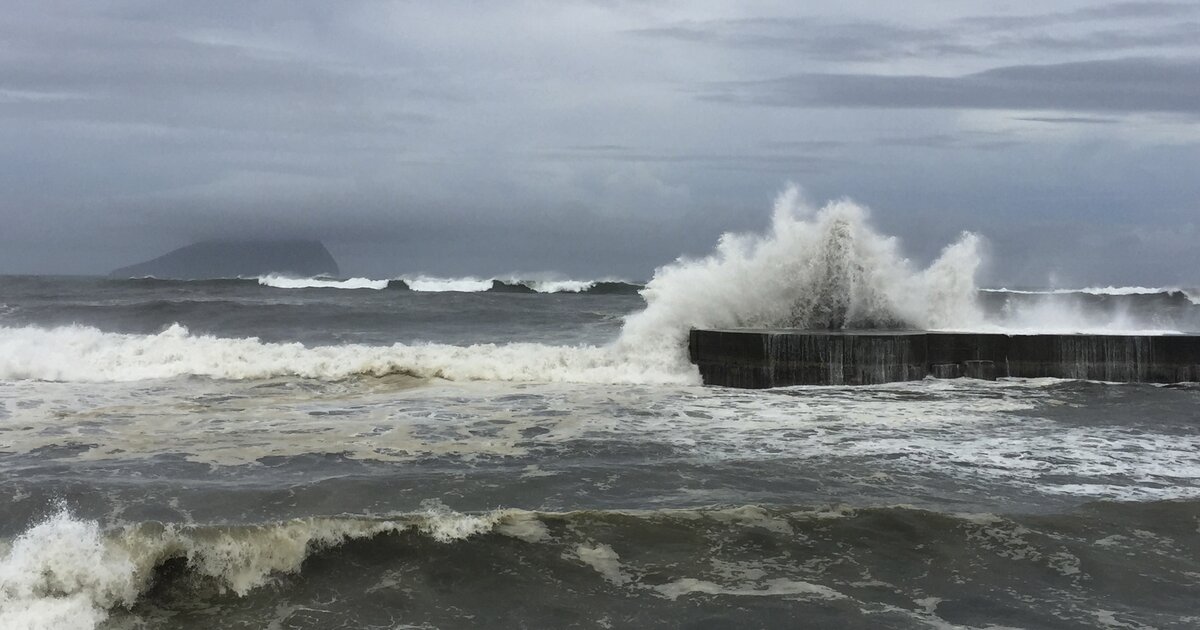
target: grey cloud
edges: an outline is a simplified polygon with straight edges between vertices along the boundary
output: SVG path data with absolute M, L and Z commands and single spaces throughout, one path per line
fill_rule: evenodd
M 980 52 L 998 52 L 1006 50 L 1035 50 L 1065 52 L 1108 52 L 1124 50 L 1147 49 L 1194 48 L 1200 41 L 1200 22 L 1184 22 L 1139 29 L 1112 29 L 1098 30 L 1079 35 L 1052 35 L 1045 32 L 1002 36 L 986 46 L 980 48 Z
M 876 20 L 834 20 L 826 18 L 765 17 L 678 23 L 632 31 L 639 37 L 693 44 L 801 55 L 803 59 L 835 62 L 892 60 L 910 58 L 951 58 L 994 57 L 1032 51 L 1089 53 L 1157 49 L 1195 49 L 1200 42 L 1200 24 L 1185 19 L 1200 14 L 1200 5 L 1168 3 L 1120 3 L 1064 12 L 1010 16 L 977 16 L 949 22 L 928 22 L 920 26 Z M 1054 25 L 1085 27 L 1081 33 L 1053 29 Z M 1120 22 L 1120 28 L 1108 26 Z
M 1010 29 L 1034 26 L 1043 27 L 1056 24 L 1095 21 L 1183 17 L 1200 13 L 1200 6 L 1187 2 L 1121 2 L 1081 8 L 1073 10 L 1021 15 L 988 15 L 963 18 L 957 21 L 961 25 L 986 27 L 992 29 Z
M 0 36 L 0 272 L 101 272 L 200 238 L 238 234 L 324 238 L 349 273 L 384 276 L 408 271 L 497 273 L 520 268 L 646 278 L 657 263 L 708 252 L 721 231 L 763 228 L 775 193 L 790 179 L 804 186 L 814 201 L 849 196 L 872 205 L 881 228 L 902 238 L 906 250 L 928 259 L 962 228 L 994 234 L 1012 275 L 1070 261 L 1083 275 L 1128 266 L 1130 279 L 1152 266 L 1153 251 L 1123 258 L 1070 246 L 1070 229 L 1086 223 L 1095 234 L 1124 233 L 1132 220 L 1145 224 L 1152 241 L 1195 214 L 1197 150 L 1182 141 L 1195 125 L 1197 43 L 1188 43 L 1200 14 L 1178 4 L 1111 5 L 1008 23 L 955 21 L 962 9 L 925 8 L 780 5 L 781 19 L 714 20 L 732 7 L 596 0 L 582 10 L 578 3 L 403 2 L 294 0 L 189 2 L 43 0 L 6 6 Z M 1012 135 L 981 133 L 953 108 L 1027 109 L 1024 123 Z M 1192 52 L 1193 58 L 1062 62 L 1126 55 L 1130 48 Z M 1064 225 L 1050 240 L 1023 239 L 1018 230 L 1042 218 Z M 1135 136 L 1112 122 L 1139 111 L 1182 112 L 1138 118 L 1152 133 Z M 899 75 L 853 74 L 880 61 Z M 1071 133 L 1037 133 L 1035 125 L 1074 125 Z M 938 77 L 947 68 L 988 68 L 994 71 Z M 712 101 L 780 106 L 753 111 Z M 1050 66 L 1025 66 L 1030 58 L 1045 58 Z M 1101 274 L 1087 282 L 1124 282 Z M 1130 282 L 1171 282 L 1165 275 Z M 1164 264 L 1185 260 L 1173 249 Z
M 302 133 L 308 136 L 351 133 L 387 134 L 414 124 L 429 124 L 442 101 L 436 89 L 424 89 L 418 76 L 392 58 L 391 66 L 356 64 L 313 49 L 270 46 L 268 33 L 233 42 L 197 33 L 230 31 L 230 16 L 253 21 L 256 10 L 229 5 L 204 11 L 195 7 L 172 10 L 142 3 L 130 3 L 102 13 L 92 7 L 74 7 L 63 16 L 50 11 L 11 12 L 0 26 L 0 87 L 4 94 L 64 94 L 71 97 L 26 99 L 0 98 L 0 117 L 44 121 L 85 121 L 110 125 L 124 123 L 206 131 Z M 298 21 L 302 23 L 320 18 L 320 12 Z M 309 4 L 296 4 L 302 12 Z
M 1013 117 L 1014 120 L 1026 122 L 1034 122 L 1052 124 L 1116 124 L 1122 121 L 1115 118 L 1085 117 L 1085 116 L 1061 116 L 1057 117 Z
M 806 108 L 841 107 L 876 108 L 987 109 L 1200 113 L 1200 64 L 1195 60 L 1132 58 L 1056 64 L 1009 66 L 957 77 L 875 75 L 871 74 L 803 74 L 767 80 L 715 84 L 698 94 L 702 99 L 727 103 Z
M 759 153 L 733 152 L 712 153 L 698 152 L 658 152 L 617 145 L 592 145 L 571 147 L 559 150 L 549 150 L 538 153 L 535 157 L 556 161 L 609 161 L 639 163 L 679 164 L 694 167 L 745 170 L 764 170 L 799 173 L 821 172 L 836 163 L 844 164 L 846 160 L 833 160 L 827 157 L 809 154 L 769 152 Z
M 947 40 L 945 32 L 932 28 L 917 28 L 872 21 L 836 21 L 812 18 L 757 18 L 682 24 L 636 30 L 632 33 L 642 37 L 752 49 L 783 50 L 822 60 L 879 60 L 894 57 L 950 52 L 971 53 L 969 49 Z
M 837 149 L 845 147 L 850 144 L 848 141 L 842 140 L 775 140 L 762 143 L 764 147 L 772 149 L 816 151 L 824 151 Z
M 933 134 L 921 136 L 909 136 L 878 138 L 874 144 L 882 146 L 892 146 L 918 148 L 945 149 L 967 149 L 991 151 L 1006 149 L 1027 143 L 1019 139 L 1003 133 L 965 132 L 957 134 Z

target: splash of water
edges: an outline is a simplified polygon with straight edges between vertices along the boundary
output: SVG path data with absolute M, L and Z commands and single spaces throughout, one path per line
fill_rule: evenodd
M 681 259 L 658 270 L 643 292 L 649 307 L 628 318 L 618 345 L 629 350 L 653 348 L 653 352 L 670 362 L 686 363 L 686 338 L 690 328 L 769 327 L 802 328 L 934 328 L 969 325 L 982 319 L 976 301 L 975 274 L 980 262 L 978 236 L 968 233 L 944 249 L 939 258 L 926 269 L 919 269 L 900 253 L 897 239 L 879 234 L 870 225 L 866 209 L 848 200 L 834 201 L 819 209 L 807 205 L 793 185 L 777 197 L 770 229 L 764 234 L 723 234 L 713 254 L 701 259 Z
M 309 518 L 244 527 L 191 527 L 147 522 L 104 531 L 97 521 L 77 518 L 64 506 L 5 545 L 0 540 L 0 629 L 56 630 L 64 628 L 92 629 L 100 625 L 115 606 L 131 607 L 148 586 L 155 568 L 171 558 L 183 558 L 194 574 L 209 578 L 220 588 L 241 596 L 267 583 L 275 575 L 298 572 L 309 554 L 351 541 L 385 534 L 415 531 L 445 545 L 492 532 L 534 544 L 549 536 L 535 513 L 518 510 L 500 510 L 479 514 L 461 514 L 434 500 L 429 500 L 416 512 L 398 514 L 384 521 L 361 518 Z

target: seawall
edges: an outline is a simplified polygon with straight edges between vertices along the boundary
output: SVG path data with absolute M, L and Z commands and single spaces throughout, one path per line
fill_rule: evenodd
M 975 333 L 910 331 L 818 331 L 782 329 L 694 330 L 689 335 L 689 354 L 706 384 L 750 388 L 805 385 L 873 384 L 922 379 L 928 376 L 943 378 L 1051 377 L 1126 382 L 1174 383 L 1200 380 L 1200 335 L 1112 335 L 1056 334 L 1016 335 Z

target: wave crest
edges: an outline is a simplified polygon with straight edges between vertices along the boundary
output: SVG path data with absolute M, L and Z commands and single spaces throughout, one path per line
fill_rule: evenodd
M 353 541 L 378 541 L 378 553 L 395 553 L 397 541 L 418 552 L 398 554 L 389 560 L 422 567 L 441 560 L 428 547 L 440 544 L 475 545 L 468 554 L 494 549 L 497 535 L 537 544 L 517 549 L 525 569 L 552 579 L 579 577 L 576 569 L 557 564 L 560 559 L 590 570 L 610 584 L 672 600 L 698 593 L 744 597 L 795 596 L 831 599 L 856 596 L 858 574 L 817 573 L 793 563 L 761 562 L 763 549 L 775 554 L 800 540 L 806 557 L 880 568 L 885 579 L 915 595 L 938 583 L 906 585 L 912 574 L 903 567 L 928 559 L 927 547 L 949 552 L 952 572 L 977 569 L 980 561 L 1001 561 L 1006 577 L 999 582 L 978 582 L 979 594 L 1001 592 L 1009 581 L 1054 576 L 1064 582 L 1090 578 L 1083 572 L 1093 561 L 1112 557 L 1113 544 L 1125 546 L 1131 558 L 1151 562 L 1167 583 L 1186 584 L 1194 563 L 1162 558 L 1161 542 L 1179 534 L 1200 515 L 1200 504 L 1194 501 L 1130 502 L 1100 501 L 1065 512 L 1028 516 L 982 513 L 943 513 L 907 506 L 729 506 L 552 512 L 506 509 L 470 514 L 458 513 L 437 502 L 424 503 L 418 511 L 379 517 L 315 517 L 250 525 L 178 525 L 149 522 L 105 530 L 62 509 L 20 535 L 7 550 L 0 549 L 0 628 L 95 628 L 113 608 L 133 606 L 167 563 L 181 563 L 194 578 L 187 587 L 208 586 L 243 595 L 283 575 L 298 573 L 312 554 L 338 555 L 337 548 Z M 901 528 L 912 538 L 899 558 L 891 535 Z M 730 552 L 744 545 L 750 562 L 731 562 Z M 621 555 L 618 550 L 654 547 L 663 553 Z M 1130 530 L 1143 530 L 1148 536 L 1127 537 Z M 1085 604 L 1083 620 L 1095 608 Z M 383 537 L 408 536 L 403 542 Z
M 257 278 L 258 283 L 263 286 L 290 289 L 313 288 L 360 289 L 367 289 L 380 290 L 388 288 L 389 280 L 374 280 L 367 278 L 359 277 L 342 280 L 323 278 L 295 278 L 274 274 Z
M 641 289 L 641 285 L 611 278 L 592 280 L 554 279 L 527 280 L 516 276 L 483 278 L 470 277 L 448 278 L 420 275 L 378 280 L 362 277 L 339 279 L 320 277 L 297 278 L 276 274 L 253 278 L 261 286 L 285 289 L 331 288 L 336 289 L 369 289 L 374 290 L 395 289 L 437 293 L 446 292 L 517 292 L 550 294 L 561 293 L 635 293 Z M 235 279 L 227 282 L 239 282 Z
M 48 329 L 33 327 L 0 328 L 0 378 L 94 382 L 147 380 L 190 375 L 224 379 L 260 379 L 284 376 L 332 380 L 358 376 L 408 375 L 413 377 L 465 380 L 689 384 L 698 380 L 691 370 L 661 365 L 641 354 L 623 353 L 613 347 L 581 346 L 556 346 L 532 343 L 484 344 L 465 346 L 434 344 L 371 346 L 357 344 L 307 347 L 299 343 L 267 343 L 254 338 L 225 338 L 194 334 L 176 323 L 157 335 L 107 333 L 91 327 L 67 326 Z
M 172 559 L 185 559 L 190 570 L 241 596 L 266 583 L 274 574 L 298 572 L 308 555 L 353 540 L 413 530 L 444 544 L 492 532 L 535 543 L 547 536 L 545 527 L 533 513 L 516 510 L 498 510 L 481 514 L 460 514 L 435 501 L 426 501 L 420 511 L 385 520 L 342 518 L 307 518 L 266 525 L 203 528 L 146 523 L 104 533 L 96 521 L 77 519 L 64 507 L 18 536 L 0 559 L 0 628 L 93 628 L 105 620 L 111 607 L 132 605 L 149 584 L 155 568 Z

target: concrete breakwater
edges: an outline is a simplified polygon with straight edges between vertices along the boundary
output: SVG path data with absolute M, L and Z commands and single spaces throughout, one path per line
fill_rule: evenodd
M 922 379 L 928 376 L 943 378 L 1051 377 L 1126 382 L 1174 383 L 1200 380 L 1200 335 L 987 334 L 983 333 L 866 330 L 858 331 L 823 331 L 780 329 L 695 330 L 690 331 L 689 356 L 699 369 L 705 384 L 749 388 L 763 388 L 793 385 L 873 384 Z

